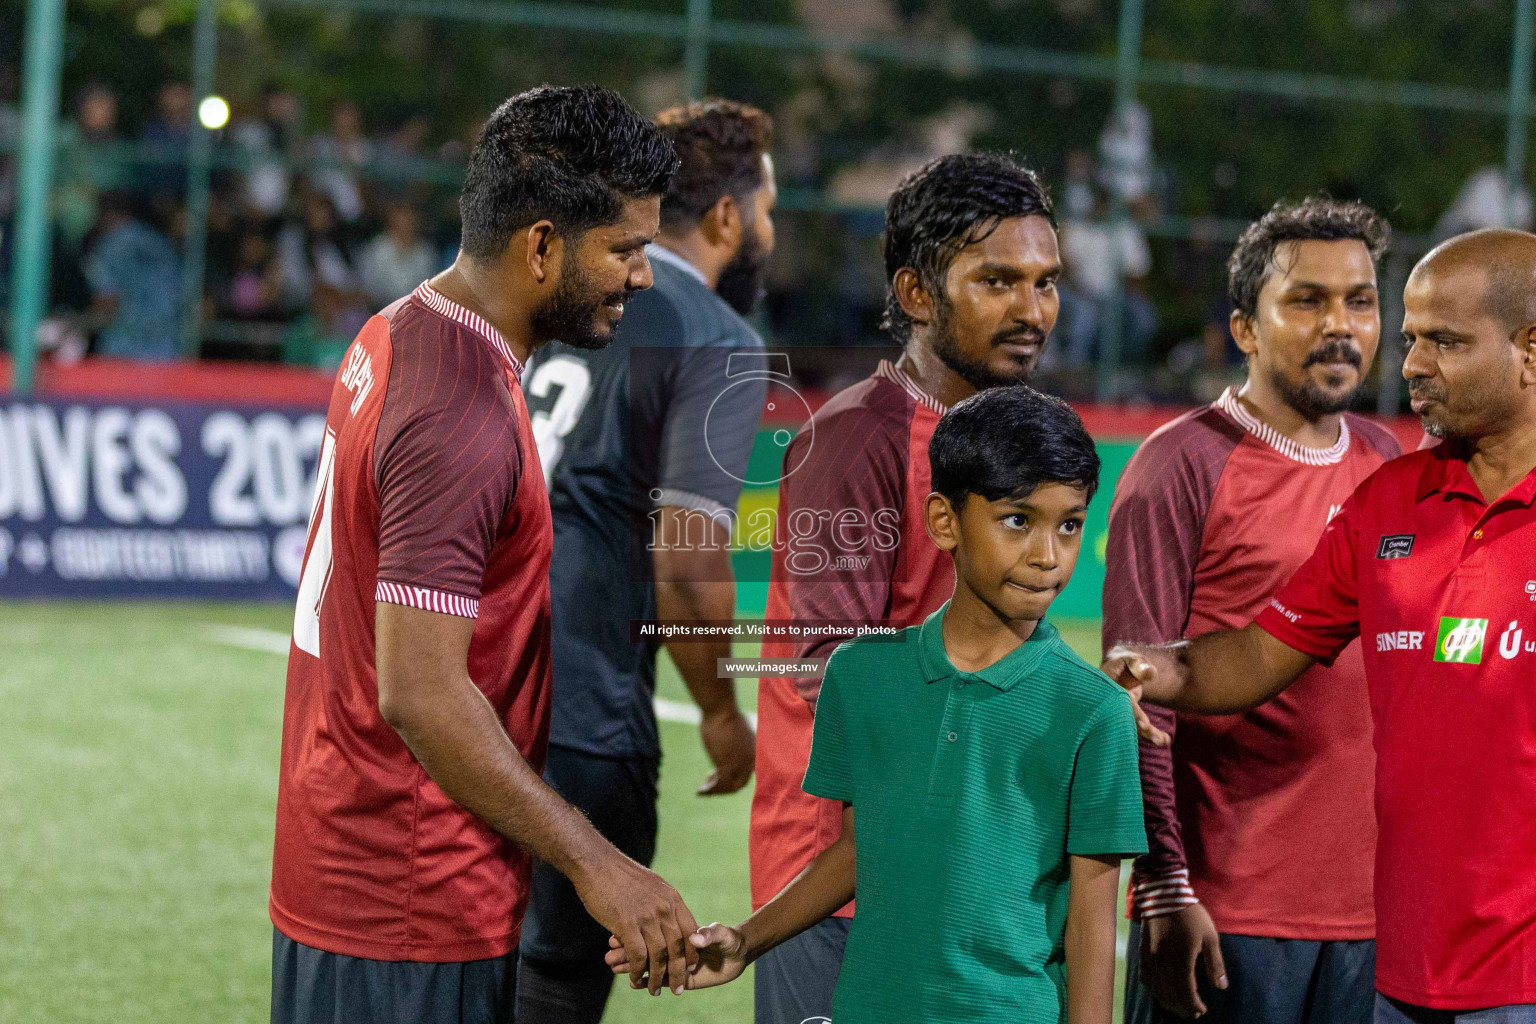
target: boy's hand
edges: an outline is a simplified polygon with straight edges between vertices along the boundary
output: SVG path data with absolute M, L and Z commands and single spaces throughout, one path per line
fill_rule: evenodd
M 698 960 L 687 979 L 686 988 L 690 990 L 718 986 L 734 980 L 742 974 L 748 963 L 745 953 L 745 943 L 740 931 L 715 922 L 694 932 L 688 939 L 690 947 L 697 951 Z M 629 956 L 617 938 L 609 937 L 610 950 L 604 959 L 615 975 L 631 974 L 631 988 L 647 987 L 643 978 L 636 982 Z
M 1225 989 L 1227 984 L 1218 933 L 1209 914 L 1201 904 L 1195 903 L 1174 913 L 1144 919 L 1142 924 L 1140 958 L 1142 978 L 1157 1003 L 1167 1010 L 1180 1016 L 1198 1018 L 1208 1009 L 1198 993 L 1198 973 L 1202 958 L 1207 978 L 1217 989 Z
M 1157 677 L 1157 667 L 1140 652 L 1124 645 L 1116 645 L 1107 653 L 1100 669 L 1113 680 L 1126 689 L 1132 700 L 1134 716 L 1139 737 L 1157 747 L 1169 746 L 1172 738 L 1153 723 L 1141 705 L 1145 684 Z

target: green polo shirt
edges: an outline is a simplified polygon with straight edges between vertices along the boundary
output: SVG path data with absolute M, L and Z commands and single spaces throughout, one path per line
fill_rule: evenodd
M 821 688 L 805 790 L 813 795 L 853 803 L 855 820 L 857 908 L 834 999 L 835 1024 L 890 1024 L 895 1021 L 1051 1024 L 1065 1019 L 1064 943 L 1071 854 L 1128 856 L 1146 852 L 1136 735 L 1129 695 L 1073 653 L 1054 627 L 1042 619 L 1027 643 L 980 672 L 961 672 L 947 658 L 940 629 L 948 602 L 896 642 L 871 638 L 843 643 L 830 658 Z

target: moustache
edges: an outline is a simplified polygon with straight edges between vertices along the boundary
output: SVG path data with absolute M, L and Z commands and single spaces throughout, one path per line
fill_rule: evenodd
M 1303 364 L 1304 369 L 1314 364 L 1343 362 L 1347 363 L 1357 369 L 1361 368 L 1363 361 L 1362 354 L 1352 345 L 1338 341 L 1325 344 L 1309 353 Z
M 1444 404 L 1448 396 L 1445 388 L 1429 378 L 1414 378 L 1409 381 L 1408 389 L 1412 397 L 1426 399 Z
M 997 333 L 992 340 L 992 346 L 1000 346 L 1006 344 L 1031 344 L 1039 347 L 1044 345 L 1046 334 L 1038 329 L 1025 327 Z

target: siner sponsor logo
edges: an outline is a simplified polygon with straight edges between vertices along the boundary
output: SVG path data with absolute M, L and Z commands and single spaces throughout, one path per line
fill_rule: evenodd
M 1422 650 L 1422 642 L 1425 635 L 1423 631 L 1398 630 L 1400 631 L 1378 633 L 1376 639 L 1376 648 L 1378 653 L 1393 651 L 1414 650 Z

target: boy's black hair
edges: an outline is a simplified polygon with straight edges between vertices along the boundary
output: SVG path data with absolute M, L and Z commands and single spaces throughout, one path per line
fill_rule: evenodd
M 1322 241 L 1357 240 L 1365 245 L 1373 261 L 1378 261 L 1390 244 L 1391 232 L 1388 221 L 1362 202 L 1334 200 L 1325 196 L 1310 196 L 1298 202 L 1277 201 L 1268 212 L 1244 230 L 1228 260 L 1229 294 L 1236 311 L 1250 319 L 1256 315 L 1260 292 L 1275 264 L 1277 248 L 1285 242 L 1318 240 Z
M 1099 484 L 1100 462 L 1093 441 L 1076 412 L 1065 402 L 1022 384 L 985 389 L 953 406 L 939 421 L 928 447 L 933 490 L 945 496 L 958 511 L 967 495 L 976 494 L 986 501 L 1026 497 L 1042 484 L 1063 483 L 1083 488 L 1090 502 Z
M 960 249 L 989 237 L 1003 219 L 1039 215 L 1056 224 L 1050 198 L 1036 173 L 1009 155 L 985 152 L 944 156 L 934 160 L 905 179 L 888 199 L 882 243 L 888 289 L 886 308 L 881 327 L 902 343 L 910 336 L 911 322 L 890 287 L 898 270 L 911 266 L 918 274 L 926 290 L 943 300 L 942 281 Z
M 566 87 L 541 86 L 508 99 L 492 114 L 471 154 L 459 203 L 462 221 L 462 248 L 469 256 L 493 260 L 504 252 L 516 231 L 548 218 L 562 234 L 573 235 L 620 218 L 625 200 L 663 195 L 678 165 L 678 157 L 663 131 L 610 90 L 594 86 Z

